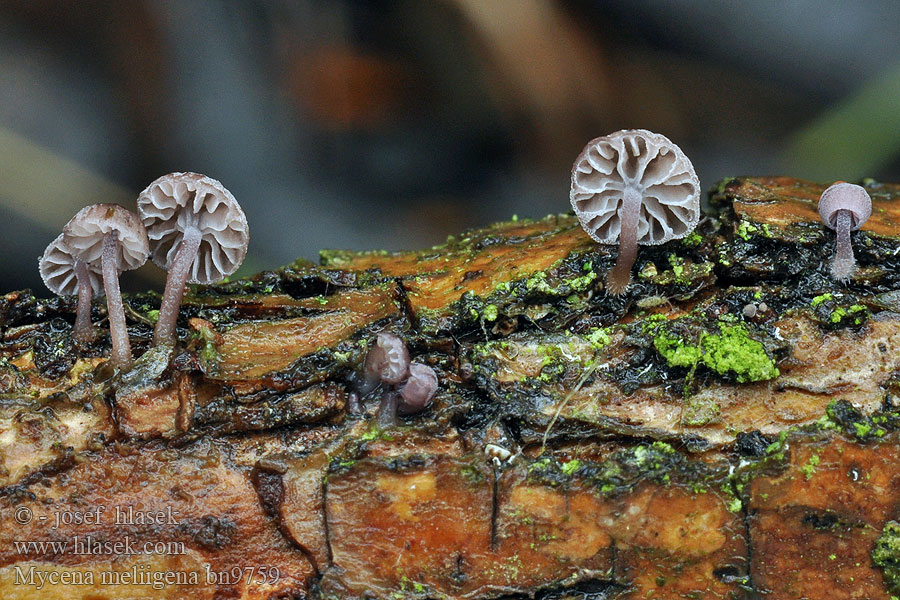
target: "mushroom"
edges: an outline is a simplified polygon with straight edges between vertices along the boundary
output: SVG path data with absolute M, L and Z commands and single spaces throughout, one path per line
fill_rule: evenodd
M 408 375 L 410 364 L 410 358 L 406 345 L 398 336 L 385 332 L 377 334 L 375 342 L 366 355 L 363 377 L 363 393 L 368 393 L 380 382 L 393 385 L 404 381 Z
M 595 240 L 604 244 L 619 244 L 619 250 L 615 265 L 607 275 L 607 291 L 615 295 L 621 294 L 630 282 L 631 269 L 636 258 L 637 244 L 655 245 L 686 236 L 697 225 L 700 215 L 700 184 L 691 162 L 677 146 L 664 136 L 645 130 L 622 130 L 590 141 L 574 163 L 571 182 L 570 201 L 583 228 Z
M 818 205 L 819 214 L 825 225 L 836 232 L 836 249 L 831 264 L 831 273 L 838 280 L 847 281 L 856 269 L 855 259 L 850 239 L 850 232 L 859 229 L 871 215 L 872 205 L 871 198 L 863 187 L 845 182 L 838 182 L 827 188 L 821 195 Z
M 170 173 L 155 180 L 137 197 L 138 212 L 147 230 L 152 247 L 151 257 L 154 263 L 169 272 L 154 334 L 153 345 L 174 344 L 177 318 L 187 283 L 209 284 L 217 282 L 236 271 L 245 257 L 249 240 L 249 231 L 245 214 L 231 193 L 218 181 L 197 173 Z
M 77 259 L 63 241 L 63 234 L 59 234 L 47 247 L 39 261 L 39 271 L 44 283 L 52 293 L 62 296 L 77 295 L 76 317 L 71 336 L 78 342 L 85 344 L 94 341 L 96 333 L 90 319 L 91 301 L 94 294 L 102 294 L 103 288 L 99 271 L 99 265 L 95 264 L 90 269 L 83 260 Z
M 399 414 L 406 415 L 418 413 L 427 407 L 436 394 L 438 387 L 438 380 L 435 371 L 430 367 L 422 363 L 414 362 L 409 365 L 409 375 L 405 383 L 399 389 L 400 400 L 397 407 Z
M 147 232 L 135 214 L 117 205 L 111 204 L 97 204 L 82 209 L 65 225 L 63 233 L 63 245 L 69 248 L 74 256 L 89 268 L 96 268 L 98 262 L 101 268 L 104 289 L 106 294 L 112 348 L 109 363 L 118 368 L 128 368 L 132 358 L 118 278 L 122 271 L 135 269 L 146 262 L 149 252 Z

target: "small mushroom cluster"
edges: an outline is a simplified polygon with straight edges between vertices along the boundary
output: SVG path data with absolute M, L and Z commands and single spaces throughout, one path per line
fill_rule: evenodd
M 153 340 L 154 346 L 174 344 L 177 318 L 187 283 L 214 283 L 235 272 L 244 258 L 249 240 L 249 231 L 245 215 L 233 196 L 220 182 L 196 173 L 171 173 L 152 182 L 139 196 L 137 201 L 138 215 L 114 204 L 98 204 L 81 209 L 65 226 L 62 234 L 49 245 L 39 261 L 40 272 L 47 287 L 57 295 L 78 295 L 73 336 L 78 343 L 90 343 L 97 335 L 89 317 L 92 295 L 106 293 L 111 341 L 110 363 L 118 369 L 127 369 L 133 360 L 118 280 L 121 271 L 139 268 L 150 256 L 154 263 L 169 272 Z
M 411 362 L 407 347 L 398 336 L 388 333 L 379 333 L 374 344 L 368 351 L 364 365 L 361 391 L 368 394 L 380 385 L 387 386 L 382 396 L 377 415 L 378 422 L 383 428 L 396 425 L 398 415 L 408 415 L 420 412 L 428 406 L 436 394 L 438 387 L 437 375 L 431 367 L 419 362 Z

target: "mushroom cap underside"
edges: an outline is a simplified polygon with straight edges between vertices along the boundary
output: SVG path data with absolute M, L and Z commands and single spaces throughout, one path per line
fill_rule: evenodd
M 642 198 L 638 226 L 637 239 L 639 244 L 654 245 L 685 236 L 696 226 L 700 217 L 700 183 L 692 164 L 679 147 L 662 135 L 645 130 L 623 130 L 590 141 L 573 164 L 570 198 L 575 213 L 584 228 L 592 238 L 601 243 L 614 244 L 618 242 L 621 229 L 620 211 L 627 191 L 637 192 Z
M 149 249 L 147 233 L 139 218 L 132 212 L 118 205 L 112 204 L 97 204 L 81 209 L 66 225 L 63 230 L 64 243 L 75 255 L 89 265 L 94 265 L 100 262 L 104 236 L 112 231 L 118 231 L 117 270 L 122 271 L 136 269 L 145 263 L 149 254 Z
M 152 247 L 151 260 L 166 271 L 170 267 L 186 228 L 192 226 L 200 230 L 202 236 L 197 258 L 193 262 L 189 279 L 191 283 L 207 284 L 217 282 L 236 271 L 245 257 L 249 240 L 249 229 L 245 214 L 231 193 L 218 181 L 200 174 L 187 172 L 166 174 L 153 182 L 140 194 L 137 202 L 139 213 L 146 227 Z
M 62 233 L 47 246 L 39 261 L 39 271 L 43 281 L 48 289 L 55 294 L 63 296 L 74 295 L 78 293 L 78 283 L 74 268 L 75 258 L 70 250 L 65 244 Z M 87 265 L 87 270 L 93 294 L 100 295 L 104 293 L 99 261 L 91 265 Z

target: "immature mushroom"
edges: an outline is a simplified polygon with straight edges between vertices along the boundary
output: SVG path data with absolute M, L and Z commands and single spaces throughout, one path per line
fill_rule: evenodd
M 128 368 L 132 358 L 118 278 L 121 271 L 134 269 L 146 262 L 149 252 L 146 230 L 135 214 L 117 205 L 109 204 L 97 204 L 82 209 L 66 225 L 63 232 L 63 244 L 71 249 L 76 258 L 82 261 L 90 268 L 100 264 L 107 303 L 112 348 L 109 363 L 118 368 Z
M 400 400 L 397 407 L 399 413 L 405 415 L 418 413 L 427 407 L 436 394 L 438 387 L 438 379 L 434 370 L 425 364 L 414 362 L 409 365 L 409 376 L 405 383 L 399 388 Z
M 630 281 L 630 273 L 637 254 L 637 244 L 655 245 L 686 236 L 697 225 L 700 215 L 700 184 L 691 162 L 678 147 L 664 136 L 645 130 L 624 130 L 590 141 L 575 162 L 572 172 L 570 200 L 576 215 L 587 233 L 599 243 L 620 245 L 616 264 L 607 276 L 607 290 L 614 295 L 622 294 Z
M 857 230 L 870 218 L 872 206 L 871 198 L 863 187 L 845 182 L 838 182 L 827 188 L 821 195 L 818 205 L 820 217 L 826 226 L 836 231 L 836 250 L 831 263 L 831 273 L 836 279 L 844 281 L 851 277 L 856 268 L 854 255 L 850 239 L 850 232 Z
M 408 375 L 410 364 L 410 358 L 406 345 L 398 336 L 388 333 L 379 333 L 376 337 L 376 341 L 367 353 L 364 366 L 363 384 L 368 388 L 364 393 L 370 391 L 379 381 L 385 383 L 393 385 L 402 382 Z
M 48 245 L 39 262 L 39 270 L 44 283 L 52 293 L 62 296 L 77 295 L 76 317 L 72 332 L 73 338 L 80 343 L 91 343 L 96 337 L 96 332 L 90 320 L 91 301 L 94 294 L 101 294 L 103 290 L 98 264 L 89 269 L 85 262 L 74 257 L 70 249 L 65 245 L 62 233 Z
M 169 272 L 154 334 L 154 345 L 174 343 L 177 318 L 187 282 L 208 284 L 217 282 L 236 271 L 245 257 L 249 240 L 249 231 L 245 214 L 231 193 L 218 181 L 197 173 L 172 173 L 156 179 L 141 193 L 137 201 L 139 214 L 146 227 L 152 246 L 151 257 L 154 263 Z

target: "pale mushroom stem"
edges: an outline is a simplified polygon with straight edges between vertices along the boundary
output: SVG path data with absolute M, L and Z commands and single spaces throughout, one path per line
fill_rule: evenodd
M 855 270 L 855 259 L 850 238 L 850 234 L 852 223 L 852 218 L 851 211 L 847 210 L 838 210 L 836 214 L 836 251 L 831 266 L 832 275 L 837 279 L 842 280 L 849 280 Z
M 96 337 L 96 331 L 91 322 L 91 315 L 92 287 L 86 263 L 80 260 L 74 260 L 74 272 L 76 277 L 78 288 L 78 297 L 76 309 L 76 319 L 74 325 L 72 334 L 74 339 L 78 342 L 83 343 L 89 343 L 94 341 Z
M 383 395 L 376 413 L 376 421 L 379 427 L 386 428 L 395 427 L 398 423 L 398 417 L 397 419 L 399 400 L 399 394 L 394 391 L 386 391 Z
M 607 275 L 607 290 L 609 294 L 616 295 L 622 294 L 630 283 L 631 273 L 637 254 L 637 240 L 639 219 L 642 202 L 642 193 L 627 186 L 623 194 L 622 206 L 619 214 L 621 219 L 618 256 L 614 266 Z
M 170 268 L 159 312 L 159 318 L 155 328 L 153 342 L 155 346 L 166 344 L 174 344 L 177 319 L 192 265 L 197 256 L 202 238 L 202 232 L 196 227 L 191 225 L 186 227 L 177 251 Z
M 131 365 L 132 359 L 131 348 L 128 335 L 118 278 L 119 274 L 118 265 L 118 231 L 114 230 L 105 234 L 103 239 L 101 259 L 103 281 L 107 299 L 107 308 L 112 348 L 110 358 L 110 363 L 120 369 L 124 369 Z

